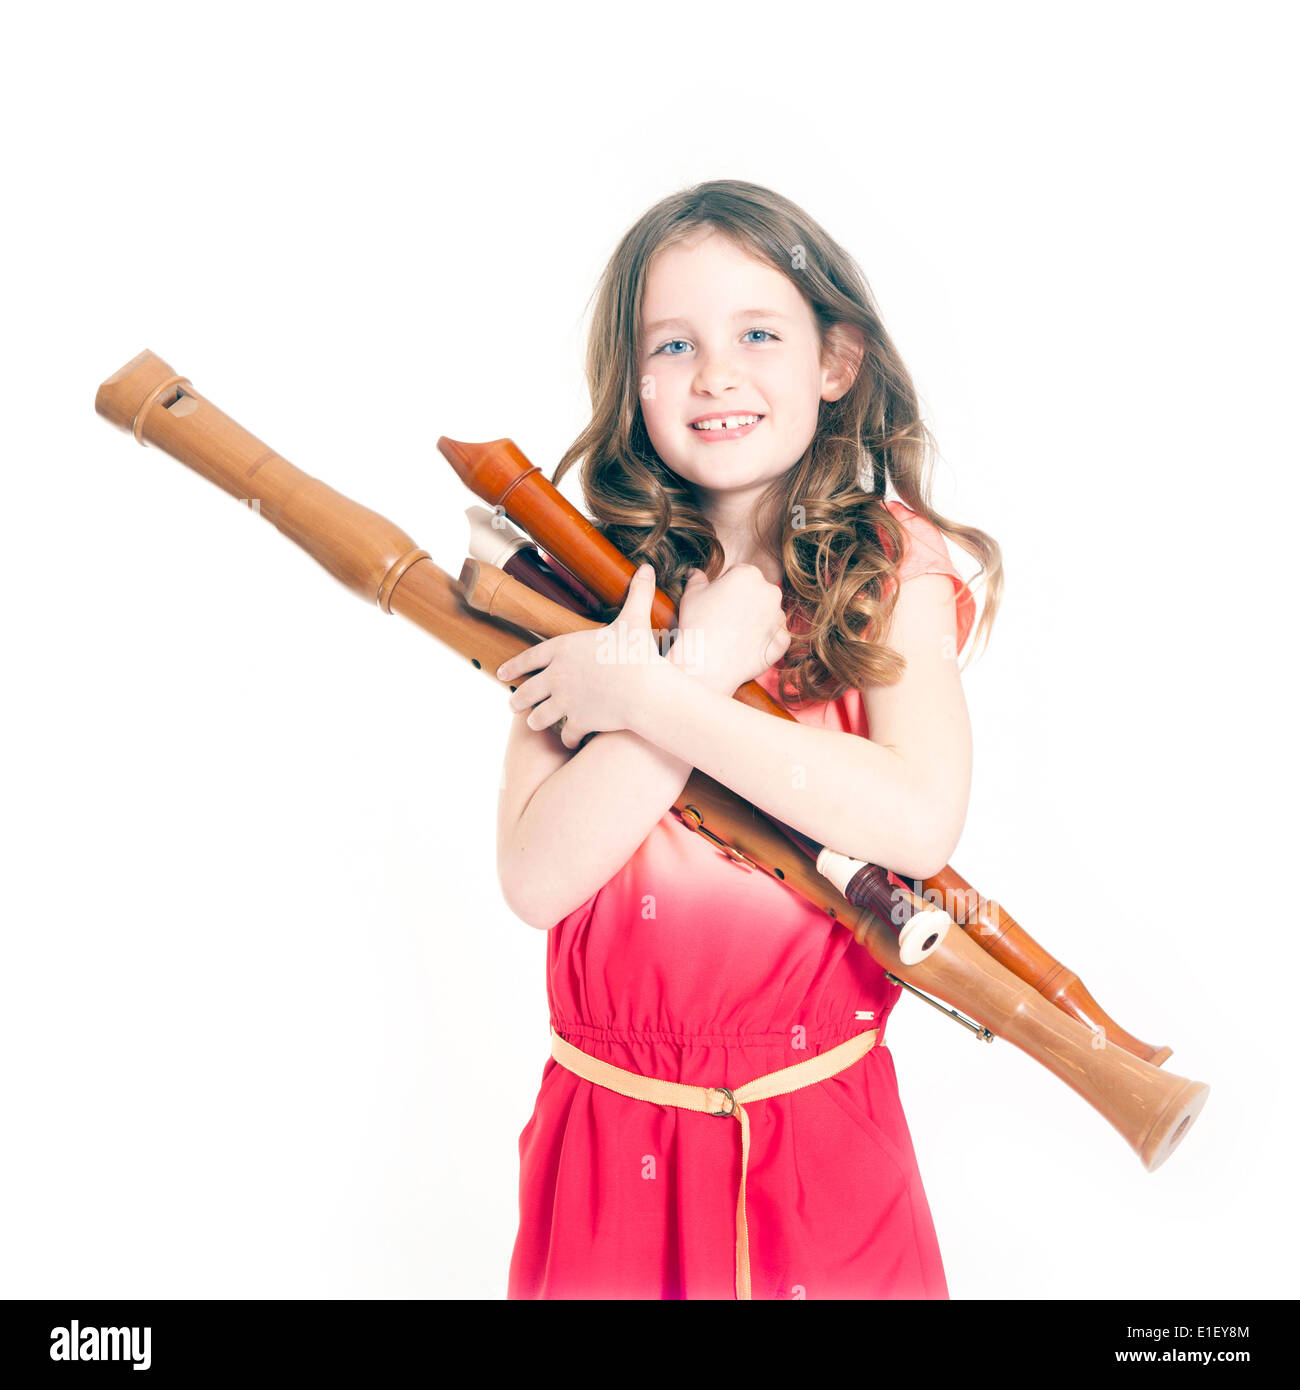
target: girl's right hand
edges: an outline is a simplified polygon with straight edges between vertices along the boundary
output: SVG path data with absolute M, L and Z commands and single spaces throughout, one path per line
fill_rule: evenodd
M 678 633 L 668 659 L 708 685 L 729 696 L 784 656 L 792 638 L 785 625 L 781 586 L 770 583 L 756 566 L 740 563 L 711 583 L 699 569 L 692 569 L 679 604 Z

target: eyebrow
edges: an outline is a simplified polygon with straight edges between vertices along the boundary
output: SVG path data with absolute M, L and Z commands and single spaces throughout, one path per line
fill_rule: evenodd
M 778 310 L 767 308 L 754 308 L 738 311 L 733 317 L 733 321 L 755 316 L 787 320 L 789 316 Z M 666 328 L 679 326 L 689 327 L 689 321 L 683 318 L 671 318 L 644 325 L 643 333 L 649 334 Z

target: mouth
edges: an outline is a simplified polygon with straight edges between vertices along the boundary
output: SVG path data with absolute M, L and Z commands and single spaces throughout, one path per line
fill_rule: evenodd
M 753 413 L 739 413 L 732 415 L 707 418 L 692 422 L 689 427 L 694 432 L 701 436 L 705 441 L 712 442 L 742 438 L 754 429 L 766 416 Z

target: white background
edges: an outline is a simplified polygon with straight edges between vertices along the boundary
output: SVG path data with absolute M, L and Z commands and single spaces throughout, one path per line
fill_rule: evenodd
M 1083 1101 L 1005 1041 L 986 1047 L 914 1000 L 900 1002 L 889 1036 L 953 1298 L 1295 1296 L 1295 1222 L 1293 760 L 1296 230 L 1289 7 L 1258 4 L 365 7 L 166 4 L 29 8 L 7 21 L 0 86 L 4 132 L 4 917 L 0 1012 L 0 1296 L 502 1298 L 518 1217 L 517 1148 L 548 1053 L 543 936 L 510 915 L 495 883 L 493 817 L 508 715 L 501 690 L 418 630 L 359 601 L 266 523 L 159 451 L 142 448 L 92 413 L 96 385 L 146 346 L 297 465 L 397 522 L 453 574 L 465 556 L 464 491 L 433 442 L 511 437 L 548 472 L 586 421 L 581 365 L 588 298 L 622 231 L 665 193 L 710 177 L 753 179 L 801 203 L 864 267 L 943 449 L 934 504 L 1000 540 L 1009 587 L 989 650 L 964 675 L 977 750 L 971 811 L 954 863 L 1072 967 L 1124 1027 L 1176 1050 L 1166 1069 L 1213 1084 L 1201 1121 L 1155 1175 Z

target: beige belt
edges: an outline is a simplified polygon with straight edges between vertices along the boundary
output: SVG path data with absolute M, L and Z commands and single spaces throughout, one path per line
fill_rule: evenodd
M 876 1042 L 877 1028 L 853 1037 L 827 1051 L 735 1088 L 694 1086 L 647 1077 L 591 1056 L 563 1038 L 551 1027 L 552 1055 L 557 1062 L 584 1079 L 629 1097 L 718 1116 L 738 1118 L 740 1124 L 742 1159 L 736 1222 L 736 1287 L 738 1300 L 751 1300 L 748 1236 L 746 1213 L 746 1179 L 749 1150 L 749 1123 L 743 1102 L 762 1100 L 795 1091 L 833 1076 L 862 1058 Z

